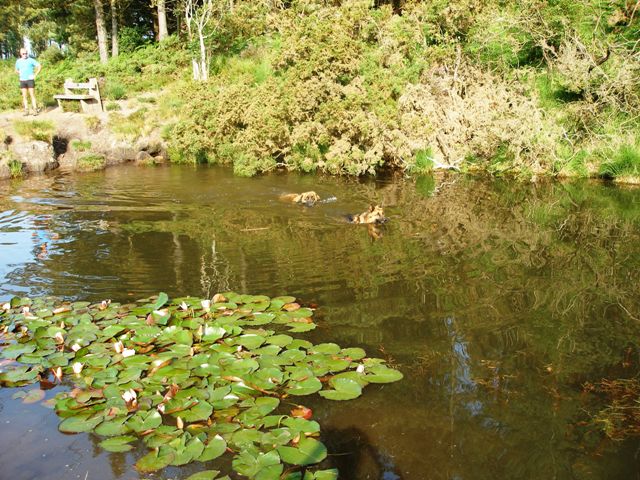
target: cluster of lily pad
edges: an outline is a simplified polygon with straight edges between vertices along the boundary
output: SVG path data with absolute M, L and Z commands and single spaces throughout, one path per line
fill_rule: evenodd
M 251 479 L 326 480 L 338 478 L 337 470 L 310 468 L 325 459 L 328 451 L 319 439 L 320 427 L 309 408 L 302 405 L 286 406 L 285 397 L 316 394 L 331 400 L 348 400 L 358 397 L 368 383 L 386 383 L 399 380 L 403 375 L 380 359 L 368 358 L 362 348 L 343 348 L 333 343 L 314 344 L 287 334 L 314 330 L 313 311 L 296 303 L 295 298 L 242 295 L 234 293 L 216 294 L 212 300 L 189 297 L 170 300 L 165 293 L 131 304 L 75 302 L 71 303 L 50 299 L 14 298 L 0 308 L 0 386 L 22 386 L 37 382 L 66 384 L 70 387 L 56 396 L 55 409 L 62 420 L 58 428 L 65 433 L 92 432 L 104 438 L 99 444 L 107 451 L 122 452 L 130 450 L 140 438 L 151 450 L 136 462 L 137 470 L 148 473 L 170 465 L 179 466 L 195 461 L 208 462 L 230 452 L 234 471 Z M 218 479 L 218 470 L 205 470 L 190 477 L 194 480 Z

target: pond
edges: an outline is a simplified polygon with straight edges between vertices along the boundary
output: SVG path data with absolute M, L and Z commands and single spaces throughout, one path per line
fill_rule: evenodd
M 272 174 L 254 178 L 235 178 L 228 169 L 213 167 L 168 167 L 147 169 L 124 166 L 84 175 L 59 174 L 0 184 L 0 298 L 52 295 L 71 300 L 126 302 L 164 292 L 171 297 L 191 295 L 204 297 L 226 291 L 273 296 L 291 295 L 315 309 L 316 331 L 297 335 L 310 340 L 364 348 L 369 355 L 382 357 L 405 374 L 401 382 L 367 387 L 360 399 L 331 403 L 316 396 L 303 398 L 321 426 L 329 454 L 328 465 L 338 467 L 344 480 L 547 478 L 631 479 L 640 471 L 640 440 L 608 440 L 595 419 L 605 400 L 584 387 L 605 378 L 630 378 L 640 373 L 638 343 L 640 336 L 640 191 L 592 183 L 518 184 L 453 176 L 365 180 Z M 57 415 L 39 402 L 30 404 L 14 398 L 16 388 L 0 388 L 0 460 L 3 478 L 86 479 L 185 478 L 203 466 L 170 467 L 150 476 L 137 473 L 132 466 L 145 451 L 144 447 L 123 454 L 102 451 L 97 435 L 59 433 Z M 377 229 L 346 223 L 345 215 L 362 212 L 370 203 L 382 204 L 390 221 Z M 315 190 L 323 200 L 311 208 L 280 202 L 280 194 Z M 55 389 L 45 391 L 45 400 L 54 397 Z

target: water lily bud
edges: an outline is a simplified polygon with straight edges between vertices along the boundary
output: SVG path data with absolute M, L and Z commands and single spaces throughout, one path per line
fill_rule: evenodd
M 215 303 L 223 303 L 227 301 L 227 299 L 222 295 L 218 293 L 214 295 L 212 301 Z
M 52 372 L 55 378 L 60 381 L 62 377 L 62 371 L 61 367 L 57 367 L 57 368 L 52 370 Z
M 64 322 L 65 321 L 61 321 L 60 325 L 58 326 L 63 329 L 67 327 L 66 326 Z
M 184 423 L 181 417 L 177 417 L 176 420 L 176 425 L 178 429 L 183 429 L 184 427 Z
M 81 349 L 81 347 L 78 343 L 74 343 L 71 347 L 71 350 L 75 352 L 76 352 Z
M 110 299 L 106 299 L 108 300 L 104 300 L 101 302 L 100 309 L 104 310 L 105 309 L 110 305 L 111 301 Z
M 158 413 L 164 414 L 165 412 L 165 404 L 161 403 L 159 405 L 158 403 L 157 410 L 160 412 Z
M 3 304 L 2 306 L 3 310 L 8 311 L 12 308 L 11 307 L 10 303 L 6 302 L 8 303 Z
M 72 366 L 72 369 L 75 374 L 80 374 L 83 368 L 83 364 L 79 362 L 75 362 Z
M 359 373 L 364 373 L 365 369 L 365 366 L 363 365 L 358 365 L 357 369 L 356 367 L 356 372 Z
M 116 341 L 118 342 L 114 343 L 114 348 L 115 352 L 119 354 L 122 353 L 124 348 L 122 342 L 120 341 Z
M 55 332 L 57 333 L 54 336 L 55 341 L 60 344 L 64 343 L 64 337 L 62 333 L 60 332 Z
M 136 353 L 134 349 L 130 349 L 124 348 L 122 352 L 122 356 L 125 358 L 135 355 L 135 353 Z
M 24 306 L 22 309 L 22 313 L 24 314 L 28 314 L 30 311 L 30 310 L 29 306 Z
M 181 302 L 180 307 L 181 309 L 186 311 L 187 309 L 188 311 L 188 306 L 185 301 Z
M 210 311 L 211 301 L 207 299 L 208 300 L 202 300 L 201 303 L 203 309 L 207 312 L 209 312 Z

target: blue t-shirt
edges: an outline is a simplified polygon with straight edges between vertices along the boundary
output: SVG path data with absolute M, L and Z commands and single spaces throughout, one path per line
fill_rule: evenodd
M 21 58 L 16 61 L 15 69 L 19 71 L 19 77 L 20 81 L 31 80 L 35 79 L 35 70 L 40 64 L 36 60 L 32 58 L 28 58 L 24 59 Z

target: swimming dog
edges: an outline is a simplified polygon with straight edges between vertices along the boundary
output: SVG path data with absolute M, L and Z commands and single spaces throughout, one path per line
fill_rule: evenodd
M 370 205 L 367 211 L 362 213 L 358 215 L 348 215 L 347 219 L 350 223 L 363 224 L 380 224 L 385 223 L 388 219 L 385 217 L 383 208 L 378 205 Z
M 281 195 L 279 200 L 287 201 L 299 204 L 303 204 L 307 206 L 313 206 L 316 202 L 320 200 L 320 196 L 316 192 L 312 191 L 308 191 L 300 194 L 294 194 L 296 193 Z

